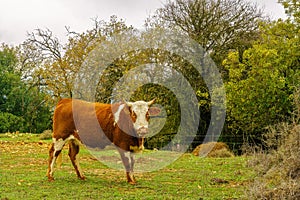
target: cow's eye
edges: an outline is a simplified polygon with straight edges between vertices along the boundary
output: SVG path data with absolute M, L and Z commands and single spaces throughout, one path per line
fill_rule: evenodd
M 135 119 L 137 118 L 137 116 L 135 112 L 132 112 L 132 118 Z
M 149 120 L 150 118 L 149 112 L 147 112 L 146 115 L 146 119 Z

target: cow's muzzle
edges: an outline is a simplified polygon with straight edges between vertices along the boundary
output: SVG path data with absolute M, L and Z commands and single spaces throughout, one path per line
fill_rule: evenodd
M 140 137 L 144 137 L 148 132 L 148 128 L 144 127 L 142 127 L 138 129 L 137 132 L 138 136 Z

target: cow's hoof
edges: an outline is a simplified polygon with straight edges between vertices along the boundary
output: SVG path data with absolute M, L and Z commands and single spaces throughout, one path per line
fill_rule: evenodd
M 134 181 L 129 181 L 127 182 L 131 185 L 136 185 L 136 182 Z
M 52 177 L 48 177 L 48 181 L 51 182 L 55 181 L 54 180 L 54 178 Z
M 79 176 L 81 177 L 77 177 L 82 180 L 86 180 L 86 177 L 84 176 Z

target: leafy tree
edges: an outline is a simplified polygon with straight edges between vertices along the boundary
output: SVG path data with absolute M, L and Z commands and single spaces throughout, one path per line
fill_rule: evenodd
M 7 112 L 0 112 L 0 133 L 14 131 L 21 130 L 22 128 L 23 121 L 24 121 L 22 117 L 19 117 Z
M 297 24 L 298 22 L 298 26 L 300 23 L 300 2 L 297 0 L 278 0 L 279 4 L 280 3 L 284 6 L 285 10 L 285 11 L 291 19 L 292 18 Z
M 128 28 L 123 21 L 118 19 L 116 16 L 112 16 L 109 22 L 99 21 L 94 18 L 94 27 L 86 32 L 80 33 L 72 31 L 67 26 L 68 38 L 68 42 L 65 44 L 61 44 L 58 38 L 54 36 L 51 30 L 47 29 L 46 30 L 38 29 L 28 35 L 28 39 L 23 44 L 24 52 L 23 56 L 31 70 L 31 76 L 36 79 L 37 84 L 42 85 L 46 91 L 50 93 L 56 103 L 59 98 L 73 97 L 74 83 L 82 64 L 91 51 L 100 43 L 108 39 L 112 34 L 120 32 L 124 29 Z
M 204 94 L 200 91 L 203 81 L 198 71 L 190 63 L 179 56 L 165 51 L 166 47 L 164 43 L 161 39 L 162 36 L 158 34 L 159 30 L 148 30 L 139 35 L 135 35 L 134 31 L 129 30 L 115 37 L 112 41 L 104 44 L 104 46 L 100 46 L 98 52 L 94 55 L 107 55 L 99 59 L 99 63 L 92 63 L 97 59 L 92 57 L 91 65 L 103 66 L 103 60 L 111 56 L 111 62 L 104 71 L 97 86 L 97 99 L 102 102 L 109 102 L 128 98 L 129 95 L 132 101 L 144 99 L 145 100 L 150 100 L 156 97 L 159 104 L 164 106 L 168 117 L 165 126 L 158 136 L 146 139 L 148 147 L 153 147 L 156 145 L 163 146 L 169 142 L 177 134 L 180 121 L 180 107 L 185 108 L 193 107 L 187 101 L 179 106 L 177 98 L 182 98 L 190 96 L 185 87 L 181 92 L 181 97 L 176 97 L 172 91 L 158 83 L 179 83 L 183 82 L 182 77 L 176 75 L 181 74 L 185 79 L 189 82 L 194 91 L 199 91 L 199 94 Z M 128 72 L 131 72 L 126 82 L 122 83 L 120 88 L 116 88 L 123 94 L 118 94 L 114 93 L 115 89 L 114 84 L 124 80 L 122 78 L 127 76 Z M 201 134 L 206 132 L 208 122 L 202 119 L 200 126 L 201 128 Z M 207 105 L 201 105 L 203 113 L 209 113 L 209 109 Z M 146 43 L 151 43 L 155 40 L 156 48 L 150 48 Z M 139 87 L 139 83 L 152 82 L 144 86 Z M 108 55 L 105 54 L 106 51 L 113 52 Z M 116 52 L 124 53 L 118 57 L 114 55 L 120 55 Z M 194 127 L 194 124 L 189 124 L 188 127 Z M 117 45 L 120 49 L 113 50 Z M 128 41 L 126 44 L 119 41 Z M 208 94 L 205 100 L 209 99 Z M 187 116 L 192 118 L 197 116 Z M 155 37 L 161 37 L 157 40 Z M 197 105 L 198 102 L 192 102 Z M 194 112 L 188 112 L 192 115 Z M 183 143 L 184 139 L 179 142 Z M 133 88 L 137 90 L 132 91 Z M 170 70 L 171 67 L 174 71 Z M 138 40 L 141 42 L 136 42 Z M 193 98 L 192 96 L 189 100 Z M 187 130 L 187 135 L 189 134 Z
M 14 49 L 12 48 L 8 48 L 10 47 L 2 43 L 1 47 L 0 58 L 0 64 L 1 74 L 5 73 L 9 73 L 14 72 L 15 67 L 17 63 L 17 60 Z
M 14 70 L 17 63 L 17 58 L 16 58 L 14 50 L 3 44 L 1 47 L 0 56 L 0 81 L 1 87 L 0 94 L 0 109 L 3 110 L 5 109 L 1 107 L 6 101 L 7 96 L 12 87 L 17 84 L 19 77 L 15 74 Z
M 0 95 L 0 132 L 5 132 L 11 130 L 17 129 L 22 127 L 22 118 L 17 117 L 16 115 L 10 113 L 11 109 L 12 111 L 12 106 L 9 104 L 11 91 L 17 86 L 18 86 L 20 80 L 19 76 L 14 73 L 14 70 L 17 63 L 17 59 L 13 48 L 9 48 L 6 44 L 2 44 L 0 54 L 0 88 L 1 86 Z
M 292 113 L 292 102 L 294 90 L 300 86 L 299 78 L 300 74 L 299 68 L 300 62 L 300 43 L 296 26 L 288 21 L 282 21 L 280 20 L 261 27 L 262 35 L 260 40 L 251 48 L 245 51 L 243 55 L 243 60 L 239 59 L 238 52 L 231 52 L 223 63 L 225 67 L 229 72 L 229 80 L 226 84 L 227 98 L 227 115 L 228 113 L 227 122 L 228 133 L 237 132 L 246 134 L 247 138 L 251 137 L 255 139 L 261 139 L 260 136 L 264 131 L 267 126 L 272 125 L 285 120 Z
M 168 1 L 163 8 L 159 9 L 153 19 L 148 21 L 148 26 L 151 27 L 155 26 L 178 30 L 200 44 L 204 49 L 203 56 L 210 55 L 215 62 L 222 74 L 225 81 L 229 81 L 228 70 L 222 66 L 222 62 L 226 57 L 229 52 L 234 51 L 238 52 L 238 60 L 243 60 L 244 51 L 251 47 L 254 42 L 260 38 L 260 33 L 259 26 L 261 22 L 266 20 L 259 8 L 254 4 L 241 0 L 215 0 L 211 1 L 205 0 L 176 0 L 174 1 Z M 192 70 L 192 66 L 179 60 L 173 60 L 172 66 L 175 66 L 188 77 L 194 77 L 188 80 L 197 92 L 197 96 L 201 113 L 199 131 L 195 141 L 202 142 L 204 136 L 207 132 L 210 122 L 212 105 L 210 92 L 217 93 L 217 91 L 208 91 L 207 87 L 199 75 Z
M 113 57 L 112 53 L 117 52 L 121 49 L 118 45 L 120 41 L 114 39 L 116 35 L 122 37 L 125 41 L 129 40 L 134 41 L 136 31 L 132 27 L 128 26 L 122 21 L 113 16 L 109 22 L 95 21 L 95 26 L 91 29 L 83 33 L 79 33 L 73 32 L 68 29 L 69 35 L 68 43 L 64 45 L 59 44 L 58 39 L 53 36 L 50 30 L 39 30 L 29 35 L 28 40 L 24 43 L 25 53 L 23 57 L 27 59 L 28 66 L 33 66 L 33 79 L 39 80 L 40 86 L 45 88 L 44 90 L 49 92 L 55 98 L 68 97 L 83 98 L 87 98 L 86 94 L 77 93 L 79 92 L 72 86 L 76 85 L 75 79 L 81 76 L 81 67 L 90 59 L 97 64 L 91 64 L 91 72 L 97 72 L 97 67 L 102 66 L 102 62 L 106 60 L 110 61 L 103 74 L 93 73 L 83 74 L 82 81 L 89 83 L 85 86 L 79 85 L 86 91 L 97 90 L 96 95 L 87 99 L 101 102 L 110 103 L 114 100 L 118 99 L 113 93 L 114 84 L 118 82 L 128 71 L 138 66 L 149 63 L 159 63 L 171 62 L 169 58 L 169 54 L 151 49 L 136 51 L 126 51 L 126 44 L 123 48 L 127 53 L 118 57 Z M 149 146 L 153 147 L 158 140 L 161 144 L 165 144 L 176 132 L 178 125 L 178 113 L 172 107 L 178 107 L 177 103 L 170 92 L 164 88 L 151 84 L 137 89 L 137 93 L 133 94 L 131 100 L 150 100 L 156 97 L 158 102 L 165 106 L 168 113 L 168 122 L 164 129 L 163 133 L 157 138 L 148 141 Z M 164 75 L 154 69 L 144 68 L 139 74 L 147 73 L 151 78 L 155 74 L 163 78 Z M 104 47 L 98 51 L 93 58 L 93 50 L 100 45 Z M 41 62 L 35 57 L 36 53 L 32 53 L 31 50 L 38 52 L 41 56 Z M 124 92 L 131 85 L 123 85 Z M 97 58 L 102 55 L 100 63 L 97 63 Z M 90 84 L 89 80 L 97 80 Z M 151 42 L 150 38 L 148 38 L 147 42 Z M 107 56 L 103 56 L 106 52 Z M 37 77 L 41 77 L 40 81 Z M 134 82 L 129 83 L 134 85 Z
M 36 87 L 28 85 L 25 80 L 22 80 L 22 75 L 19 69 L 19 53 L 18 48 L 12 48 L 5 45 L 2 45 L 0 52 L 0 69 L 0 88 L 1 86 L 0 95 L 0 132 L 14 131 L 40 132 L 49 127 L 50 123 L 50 110 L 47 104 L 45 104 L 44 97 L 45 99 L 45 94 L 40 93 Z
M 26 41 L 22 44 L 23 50 L 23 60 L 27 61 L 23 63 L 28 65 L 31 72 L 30 76 L 39 81 L 36 84 L 43 85 L 48 88 L 45 90 L 51 91 L 51 94 L 56 97 L 60 97 L 61 95 L 72 96 L 71 88 L 71 84 L 69 80 L 69 74 L 74 70 L 69 67 L 69 65 L 63 58 L 63 47 L 60 43 L 58 38 L 53 35 L 52 31 L 48 29 L 46 30 L 37 29 L 36 32 L 31 33 Z

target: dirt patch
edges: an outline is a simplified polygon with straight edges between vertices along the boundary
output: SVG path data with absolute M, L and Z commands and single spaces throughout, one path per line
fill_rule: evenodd
M 18 154 L 21 156 L 29 154 L 43 153 L 43 152 L 47 153 L 49 146 L 49 145 L 50 144 L 39 141 L 40 142 L 21 142 L 23 141 L 18 142 L 4 141 L 0 141 L 0 152 L 5 153 L 14 154 Z

